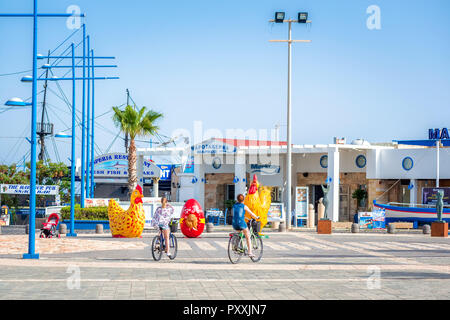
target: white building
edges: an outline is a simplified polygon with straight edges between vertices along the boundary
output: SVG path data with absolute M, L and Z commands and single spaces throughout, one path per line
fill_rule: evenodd
M 318 201 L 324 195 L 321 186 L 330 181 L 329 202 L 329 213 L 333 221 L 351 221 L 358 208 L 357 200 L 352 198 L 353 192 L 358 189 L 366 190 L 368 195 L 366 202 L 362 204 L 365 209 L 370 209 L 375 198 L 383 202 L 422 203 L 422 189 L 426 187 L 435 187 L 437 173 L 436 148 L 400 145 L 395 143 L 372 144 L 359 139 L 347 145 L 344 141 L 336 140 L 334 144 L 322 145 L 293 145 L 292 154 L 292 194 L 295 194 L 295 187 L 306 187 L 308 191 L 308 201 L 316 206 Z M 179 184 L 179 188 L 171 192 L 178 192 L 177 201 L 185 201 L 194 197 L 205 209 L 214 208 L 224 208 L 224 201 L 234 199 L 240 193 L 245 194 L 253 175 L 257 175 L 259 182 L 263 185 L 272 187 L 272 202 L 286 203 L 286 142 L 221 139 L 213 138 L 190 148 L 138 149 L 138 162 L 146 155 L 169 153 L 175 152 L 183 155 L 189 161 L 172 180 L 174 185 Z M 440 187 L 450 187 L 450 165 L 450 151 L 446 148 L 440 148 Z M 295 196 L 291 207 L 295 208 Z

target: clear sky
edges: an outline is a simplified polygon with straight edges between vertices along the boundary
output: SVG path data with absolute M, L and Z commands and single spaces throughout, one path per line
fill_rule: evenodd
M 425 139 L 428 128 L 450 127 L 450 2 L 446 0 L 349 0 L 345 1 L 327 0 L 239 0 L 118 1 L 92 0 L 39 0 L 39 12 L 65 12 L 68 5 L 78 5 L 87 16 L 84 20 L 96 54 L 115 56 L 119 69 L 98 70 L 97 75 L 120 76 L 120 80 L 96 81 L 96 115 L 110 111 L 111 106 L 125 104 L 127 87 L 137 105 L 153 108 L 166 116 L 160 124 L 162 133 L 168 136 L 177 128 L 193 129 L 193 121 L 202 120 L 204 129 L 215 128 L 223 131 L 234 128 L 272 129 L 276 123 L 281 124 L 281 138 L 285 138 L 287 75 L 287 45 L 267 41 L 287 38 L 287 24 L 270 24 L 274 11 L 285 11 L 288 17 L 295 18 L 298 11 L 308 11 L 312 25 L 293 25 L 293 39 L 312 39 L 310 44 L 298 43 L 293 46 L 292 89 L 293 142 L 297 144 L 332 143 L 333 136 L 346 137 L 348 141 L 361 137 L 375 143 L 396 139 Z M 6 76 L 4 74 L 31 69 L 32 21 L 28 18 L 0 18 L 0 104 L 12 97 L 29 98 L 32 87 L 19 81 L 23 74 Z M 30 109 L 0 112 L 0 162 L 18 162 L 30 149 L 25 137 L 30 135 Z M 67 28 L 65 18 L 39 20 L 39 35 L 38 52 L 43 53 L 54 48 L 74 31 Z M 70 127 L 70 109 L 51 91 L 48 96 L 49 116 L 58 132 Z M 96 126 L 96 140 L 101 152 L 105 151 L 114 139 L 116 130 L 109 113 L 97 119 L 102 128 Z M 0 13 L 32 12 L 32 0 L 0 1 Z M 381 30 L 369 30 L 366 25 L 367 9 L 372 4 L 381 8 Z M 70 151 L 69 141 L 57 142 L 60 159 L 66 162 Z M 123 151 L 123 141 L 118 138 L 109 151 Z M 66 83 L 60 86 L 71 101 L 71 87 Z M 81 110 L 81 91 L 77 91 L 77 109 Z M 50 156 L 54 159 L 53 144 L 49 139 Z M 75 35 L 74 42 L 80 42 L 80 35 Z M 56 85 L 51 84 L 53 91 L 58 92 Z

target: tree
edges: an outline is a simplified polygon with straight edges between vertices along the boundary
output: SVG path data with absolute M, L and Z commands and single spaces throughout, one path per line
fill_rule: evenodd
M 9 165 L 11 166 L 5 165 L 0 165 L 0 184 L 29 184 L 29 172 L 21 171 L 18 170 L 16 164 Z M 17 197 L 10 195 L 4 194 L 6 195 L 2 195 L 0 204 L 6 204 L 9 208 L 17 207 L 18 203 Z
M 60 196 L 65 199 L 70 192 L 70 180 L 68 184 L 64 179 L 66 179 L 69 172 L 67 165 L 63 163 L 55 163 L 39 161 L 36 164 L 36 184 L 41 185 L 58 185 L 60 188 Z M 29 161 L 25 166 L 25 171 L 18 171 L 16 164 L 9 165 L 0 165 L 0 184 L 30 184 L 30 177 L 31 165 Z M 2 198 L 2 202 L 6 203 L 9 207 L 17 207 L 17 197 L 9 195 L 4 195 Z M 40 205 L 43 205 L 45 200 L 45 196 L 37 196 L 37 200 Z
M 136 159 L 137 161 L 135 139 L 138 136 L 153 135 L 158 132 L 159 128 L 155 123 L 162 118 L 163 114 L 157 112 L 152 110 L 147 111 L 146 107 L 142 107 L 140 110 L 128 105 L 127 105 L 123 111 L 117 107 L 113 107 L 114 114 L 113 117 L 114 124 L 124 133 L 130 137 L 130 143 L 128 153 L 128 186 L 130 193 L 134 190 L 137 184 Z

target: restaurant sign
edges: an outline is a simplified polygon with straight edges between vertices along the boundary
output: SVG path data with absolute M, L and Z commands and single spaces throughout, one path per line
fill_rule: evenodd
M 30 185 L 14 184 L 1 184 L 0 187 L 0 193 L 3 194 L 13 194 L 17 195 L 22 194 L 30 194 Z M 59 186 L 55 185 L 36 185 L 36 194 L 39 195 L 58 195 L 59 193 Z
M 198 144 L 192 147 L 193 151 L 197 154 L 221 154 L 236 153 L 237 149 L 236 147 L 225 143 L 214 141 L 210 142 L 206 142 L 201 144 Z
M 128 155 L 120 153 L 114 153 L 98 156 L 94 161 L 94 177 L 113 177 L 122 178 L 128 177 Z M 161 170 L 156 164 L 151 161 L 144 160 L 143 167 L 143 176 L 147 178 L 156 177 L 161 177 Z

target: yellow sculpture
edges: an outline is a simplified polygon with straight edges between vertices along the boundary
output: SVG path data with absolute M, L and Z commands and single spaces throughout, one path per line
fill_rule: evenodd
M 271 188 L 259 185 L 256 174 L 255 176 L 254 174 L 253 181 L 250 186 L 248 193 L 245 198 L 244 203 L 253 213 L 260 217 L 261 227 L 261 231 L 267 223 L 267 218 L 268 212 L 270 208 L 271 202 Z M 251 218 L 250 214 L 246 213 L 245 216 L 247 223 Z
M 120 207 L 116 201 L 112 199 L 109 200 L 108 209 L 108 214 L 111 233 L 113 237 L 124 238 L 131 238 L 140 237 L 144 229 L 145 217 L 145 213 L 143 208 L 142 199 L 143 195 L 142 188 L 138 185 L 131 195 L 130 206 L 126 211 Z

